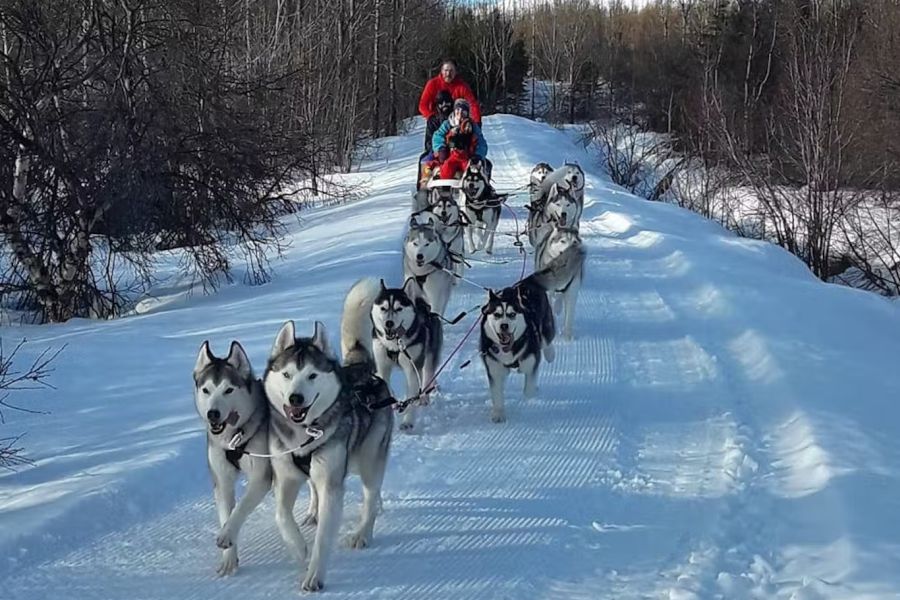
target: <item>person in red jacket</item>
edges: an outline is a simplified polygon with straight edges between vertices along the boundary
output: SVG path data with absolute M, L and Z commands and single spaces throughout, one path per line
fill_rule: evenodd
M 462 98 L 468 101 L 470 108 L 470 118 L 480 126 L 482 119 L 480 107 L 471 89 L 459 75 L 456 63 L 451 59 L 445 59 L 442 64 L 440 73 L 426 83 L 419 101 L 419 112 L 427 120 L 435 114 L 437 110 L 435 105 L 438 93 L 445 89 L 454 100 Z

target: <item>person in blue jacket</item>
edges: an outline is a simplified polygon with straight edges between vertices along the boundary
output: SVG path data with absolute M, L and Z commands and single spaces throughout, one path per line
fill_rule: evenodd
M 433 150 L 437 159 L 440 163 L 440 178 L 445 179 L 454 178 L 457 173 L 464 171 L 470 161 L 480 162 L 486 157 L 488 146 L 481 129 L 470 117 L 470 110 L 469 103 L 464 99 L 460 98 L 455 101 L 453 112 L 434 134 L 432 141 Z

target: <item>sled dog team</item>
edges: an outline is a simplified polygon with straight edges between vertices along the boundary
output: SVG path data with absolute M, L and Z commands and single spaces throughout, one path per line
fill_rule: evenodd
M 345 298 L 340 326 L 340 361 L 323 324 L 316 321 L 313 332 L 296 332 L 293 320 L 283 324 L 276 336 L 261 378 L 257 377 L 244 348 L 235 340 L 224 358 L 215 355 L 206 341 L 202 344 L 193 370 L 195 406 L 207 426 L 207 452 L 220 528 L 215 544 L 223 551 L 218 574 L 231 575 L 238 567 L 237 538 L 242 525 L 271 488 L 275 496 L 275 515 L 279 533 L 302 570 L 306 567 L 300 588 L 308 592 L 323 588 L 328 560 L 341 523 L 345 480 L 349 470 L 360 475 L 363 492 L 361 519 L 345 543 L 355 549 L 371 543 L 394 426 L 393 397 L 417 400 L 403 403 L 401 430 L 414 428 L 416 404 L 427 404 L 442 351 L 444 313 L 453 287 L 460 283 L 466 255 L 482 250 L 491 253 L 501 204 L 484 200 L 491 185 L 478 163 L 466 168 L 458 185 L 429 187 L 424 205 L 417 193 L 403 249 L 404 284 L 394 289 L 367 277 L 354 284 Z M 505 421 L 504 386 L 512 369 L 525 375 L 524 396 L 533 397 L 541 359 L 553 361 L 556 326 L 551 301 L 563 316 L 563 335 L 571 340 L 575 304 L 583 274 L 585 254 L 578 231 L 584 196 L 584 174 L 578 165 L 567 164 L 556 170 L 543 162 L 534 167 L 530 178 L 527 234 L 534 251 L 534 273 L 510 286 L 491 292 L 481 310 L 479 351 L 488 376 L 494 423 Z M 311 550 L 292 513 L 302 483 L 307 482 L 311 496 L 302 524 L 316 526 Z M 392 394 L 389 387 L 391 372 L 397 366 L 406 377 L 405 395 Z M 241 471 L 249 482 L 241 499 L 235 503 L 235 484 Z

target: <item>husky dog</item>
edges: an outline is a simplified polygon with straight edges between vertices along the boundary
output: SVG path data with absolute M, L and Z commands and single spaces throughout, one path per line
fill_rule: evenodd
M 365 396 L 375 387 L 374 400 L 379 400 L 388 394 L 386 383 L 374 378 L 374 367 L 371 355 L 371 326 L 368 313 L 379 287 L 372 280 L 362 280 L 352 287 L 345 301 L 341 327 L 341 345 L 345 355 L 343 366 L 331 355 L 323 325 L 317 322 L 312 338 L 296 338 L 293 321 L 286 322 L 276 337 L 263 381 L 271 405 L 270 446 L 273 466 L 277 524 L 283 539 L 301 565 L 307 556 L 307 545 L 293 516 L 292 510 L 301 484 L 308 478 L 311 483 L 311 497 L 306 523 L 317 523 L 315 538 L 307 571 L 301 585 L 303 591 L 321 590 L 325 579 L 327 561 L 339 528 L 343 508 L 344 480 L 349 470 L 360 474 L 363 488 L 363 502 L 359 527 L 346 541 L 351 548 L 363 548 L 371 542 L 393 427 L 393 411 L 387 408 L 372 408 Z
M 404 252 L 403 269 L 405 278 L 414 278 L 423 291 L 429 304 L 437 314 L 442 315 L 448 302 L 454 278 L 452 269 L 454 265 L 446 245 L 435 227 L 410 224 L 404 244 Z
M 567 227 L 578 228 L 582 209 L 582 205 L 575 197 L 571 189 L 560 184 L 557 184 L 551 189 L 545 205 L 543 218 L 544 224 L 551 223 L 555 224 L 561 227 Z M 542 236 L 538 235 L 538 241 Z
M 467 233 L 468 245 L 468 252 L 473 253 L 479 250 L 483 250 L 488 254 L 492 254 L 494 237 L 499 220 L 501 209 L 499 201 L 495 196 L 484 171 L 480 163 L 470 163 L 466 169 L 461 180 L 459 197 L 468 223 Z M 477 231 L 478 244 L 476 244 L 475 237 Z
M 254 377 L 248 357 L 239 342 L 233 341 L 226 359 L 217 358 L 210 350 L 208 341 L 203 341 L 193 370 L 195 407 L 207 425 L 207 456 L 214 486 L 214 495 L 220 528 L 216 543 L 223 551 L 221 564 L 218 568 L 219 575 L 231 575 L 238 568 L 237 539 L 241 527 L 249 515 L 265 496 L 271 486 L 272 473 L 269 459 L 251 456 L 245 453 L 264 454 L 268 453 L 268 403 L 260 380 Z M 241 470 L 248 478 L 247 491 L 235 506 L 235 483 Z
M 537 390 L 536 379 L 542 352 L 547 362 L 552 362 L 555 352 L 551 345 L 555 335 L 555 321 L 548 302 L 547 289 L 533 275 L 497 293 L 490 291 L 488 301 L 482 308 L 480 351 L 488 376 L 492 403 L 492 422 L 505 422 L 504 393 L 505 383 L 510 371 L 515 369 L 524 374 L 525 378 L 524 394 L 526 398 L 533 397 Z
M 443 330 L 440 318 L 432 312 L 414 279 L 407 279 L 403 287 L 398 289 L 387 288 L 381 279 L 380 291 L 373 304 L 371 310 L 374 338 L 373 347 L 378 376 L 389 383 L 394 365 L 400 367 L 406 378 L 406 398 L 412 398 L 431 381 L 440 355 L 443 339 Z M 414 428 L 415 407 L 411 405 L 406 409 L 400 428 L 406 430 Z M 423 397 L 427 403 L 427 392 Z
M 530 183 L 531 195 L 529 206 L 528 233 L 530 244 L 535 248 L 549 232 L 548 223 L 559 218 L 562 212 L 566 212 L 566 218 L 569 222 L 563 224 L 578 226 L 583 209 L 585 177 L 581 167 L 573 163 L 565 163 L 562 168 L 555 170 L 545 163 L 539 163 L 533 170 Z M 553 208 L 548 213 L 549 205 L 555 199 L 566 206 Z M 568 201 L 572 206 L 565 205 Z
M 540 190 L 544 198 L 548 197 L 550 191 L 552 187 L 558 184 L 570 190 L 573 196 L 579 203 L 583 203 L 585 181 L 585 177 L 583 171 L 579 165 L 567 162 L 559 169 L 553 171 L 547 175 L 541 183 Z
M 535 275 L 547 288 L 549 296 L 554 296 L 554 306 L 557 316 L 564 310 L 563 336 L 567 339 L 573 339 L 574 312 L 578 294 L 582 283 L 586 253 L 577 229 L 557 226 L 544 238 L 535 250 Z
M 525 206 L 529 213 L 527 224 L 527 230 L 530 244 L 533 246 L 537 243 L 537 235 L 543 223 L 543 209 L 546 202 L 546 196 L 542 190 L 542 182 L 553 172 L 553 168 L 548 163 L 540 162 L 535 165 L 530 175 L 529 182 L 529 203 Z
M 554 171 L 552 166 L 545 162 L 539 162 L 532 169 L 529 180 L 529 188 L 531 195 L 531 200 L 535 200 L 539 196 L 542 182 Z
M 453 187 L 442 185 L 434 185 L 429 191 L 428 202 L 429 206 L 433 206 L 444 199 L 448 199 L 453 200 L 456 196 L 458 192 L 458 189 Z
M 451 260 L 454 266 L 453 270 L 459 276 L 453 280 L 455 286 L 459 281 L 459 277 L 463 277 L 465 270 L 465 252 L 464 231 L 467 220 L 453 196 L 439 198 L 431 207 L 431 211 L 438 220 L 435 227 L 451 255 Z

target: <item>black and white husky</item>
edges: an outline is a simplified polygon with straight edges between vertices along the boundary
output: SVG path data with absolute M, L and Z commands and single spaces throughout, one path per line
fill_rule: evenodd
M 235 572 L 238 566 L 237 539 L 239 531 L 249 515 L 265 496 L 271 486 L 272 472 L 269 458 L 249 456 L 247 452 L 263 455 L 268 454 L 268 403 L 260 380 L 254 377 L 248 357 L 239 342 L 233 341 L 226 359 L 215 357 L 210 350 L 208 341 L 203 341 L 193 370 L 195 407 L 207 426 L 207 458 L 214 485 L 214 496 L 220 528 L 215 544 L 223 551 L 218 574 L 229 575 Z M 249 485 L 240 501 L 235 506 L 235 486 L 239 472 L 245 472 Z
M 487 303 L 482 306 L 480 352 L 487 372 L 492 402 L 492 422 L 505 422 L 504 389 L 506 380 L 511 370 L 516 370 L 525 376 L 524 394 L 526 398 L 533 397 L 537 390 L 536 380 L 542 355 L 550 363 L 555 355 L 552 343 L 556 333 L 554 318 L 548 300 L 546 283 L 532 275 L 512 286 L 506 288 L 497 293 L 490 291 Z
M 387 288 L 382 280 L 380 284 L 380 290 L 371 307 L 371 316 L 374 332 L 374 353 L 378 376 L 389 383 L 392 369 L 398 365 L 406 377 L 406 399 L 415 397 L 432 379 L 440 356 L 443 339 L 442 321 L 431 310 L 414 279 L 407 279 L 402 288 Z M 414 428 L 416 407 L 414 402 L 407 408 L 401 423 L 401 430 Z M 423 403 L 427 402 L 427 393 L 423 398 Z
M 460 184 L 459 197 L 467 223 L 467 230 L 468 252 L 473 253 L 483 249 L 487 254 L 492 254 L 494 238 L 499 221 L 501 209 L 500 203 L 494 194 L 482 165 L 470 163 L 464 172 Z
M 404 243 L 404 253 L 403 266 L 404 278 L 414 278 L 424 292 L 425 297 L 434 312 L 442 316 L 449 300 L 454 281 L 453 270 L 455 264 L 448 249 L 436 227 L 411 222 Z
M 306 559 L 307 545 L 293 516 L 293 507 L 301 484 L 309 478 L 311 485 L 311 497 L 306 522 L 317 524 L 312 553 L 301 586 L 304 591 L 320 590 L 325 580 L 327 561 L 341 521 L 345 478 L 349 470 L 358 473 L 362 480 L 363 502 L 359 527 L 346 541 L 351 548 L 363 548 L 371 542 L 389 450 L 393 425 L 393 411 L 388 408 L 370 408 L 375 404 L 366 399 L 374 392 L 380 399 L 387 395 L 387 386 L 375 377 L 371 349 L 370 308 L 379 288 L 372 280 L 362 280 L 352 287 L 345 301 L 341 327 L 341 344 L 344 354 L 343 365 L 331 355 L 323 324 L 317 323 L 312 338 L 296 338 L 293 321 L 285 323 L 276 337 L 263 381 L 271 407 L 270 448 L 273 466 L 277 524 L 283 539 L 301 565 Z M 365 398 L 359 390 L 367 390 Z
M 548 286 L 548 293 L 552 298 L 556 315 L 563 313 L 563 338 L 573 340 L 573 332 L 575 308 L 583 277 L 586 252 L 577 229 L 562 227 L 554 225 L 549 234 L 544 237 L 535 250 L 535 272 Z

